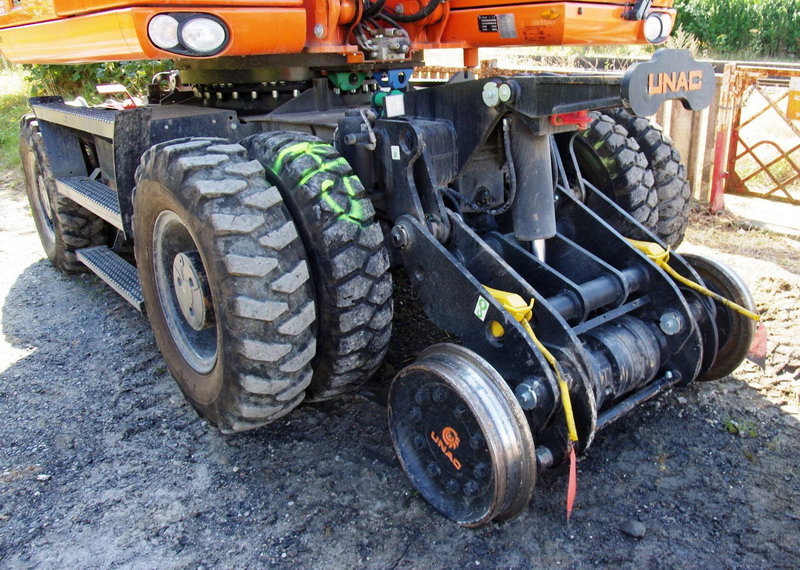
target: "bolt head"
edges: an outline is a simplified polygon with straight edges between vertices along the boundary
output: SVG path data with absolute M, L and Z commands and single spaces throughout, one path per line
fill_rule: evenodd
M 390 235 L 392 243 L 396 248 L 400 249 L 404 249 L 409 245 L 410 237 L 405 227 L 401 225 L 396 225 L 391 231 Z
M 313 29 L 313 32 L 316 38 L 320 39 L 324 37 L 325 33 L 325 29 L 323 25 L 321 24 L 316 24 Z
M 496 83 L 489 81 L 484 85 L 482 93 L 482 97 L 484 104 L 491 107 L 496 107 L 499 103 L 499 98 L 498 87 Z
M 513 90 L 509 84 L 503 83 L 498 88 L 498 96 L 500 100 L 505 103 L 509 102 L 513 95 Z
M 515 387 L 515 395 L 523 410 L 530 410 L 534 408 L 538 405 L 538 397 L 536 393 L 529 384 L 524 382 Z
M 659 321 L 659 325 L 663 333 L 670 336 L 672 336 L 679 333 L 683 328 L 683 320 L 681 315 L 677 311 L 670 310 L 662 314 Z

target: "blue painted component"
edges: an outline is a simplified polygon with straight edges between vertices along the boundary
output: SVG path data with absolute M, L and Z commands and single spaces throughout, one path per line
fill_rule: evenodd
M 407 69 L 395 69 L 377 72 L 372 75 L 381 88 L 403 89 L 407 87 L 413 72 L 413 68 Z

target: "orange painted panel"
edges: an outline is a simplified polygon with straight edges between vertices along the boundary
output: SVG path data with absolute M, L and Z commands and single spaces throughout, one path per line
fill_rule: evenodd
M 626 8 L 618 6 L 583 3 L 548 3 L 495 6 L 490 8 L 455 9 L 456 2 L 452 2 L 450 15 L 441 38 L 442 42 L 463 42 L 464 47 L 563 45 L 579 45 L 594 44 L 605 45 L 646 43 L 643 34 L 643 21 L 624 21 L 622 14 Z
M 496 7 L 500 5 L 504 6 L 521 4 L 530 5 L 552 4 L 554 0 L 505 0 L 501 3 L 489 2 L 486 0 L 452 0 L 450 3 L 451 9 L 457 9 L 473 7 L 478 8 L 488 6 Z M 631 0 L 582 0 L 579 2 L 567 2 L 575 6 L 596 4 L 610 6 L 623 6 L 629 8 L 634 4 Z M 656 0 L 651 3 L 651 7 L 667 8 L 672 7 L 674 0 Z
M 0 30 L 0 50 L 11 61 L 17 63 L 74 63 L 139 59 L 159 59 L 175 57 L 176 55 L 153 47 L 147 36 L 146 25 L 151 17 L 167 10 L 150 8 L 140 8 L 111 11 Z M 300 8 L 276 8 L 240 9 L 217 8 L 203 11 L 215 15 L 225 22 L 231 31 L 231 39 L 226 49 L 215 57 L 257 54 L 296 53 L 302 51 L 305 42 L 306 24 L 305 11 Z M 176 12 L 183 11 L 196 12 L 196 9 L 173 9 L 167 11 Z
M 52 0 L 22 0 L 21 6 L 13 7 L 10 0 L 0 0 L 5 4 L 8 9 L 6 13 L 0 14 L 0 28 L 27 23 L 42 21 L 52 19 L 56 17 Z
M 222 2 L 218 0 L 145 0 L 136 1 L 126 0 L 52 0 L 57 15 L 61 16 L 103 11 L 120 8 L 154 6 L 176 8 L 216 6 L 223 4 L 227 7 L 242 7 L 246 8 L 265 7 L 302 6 L 303 0 L 242 0 L 226 0 Z
M 787 116 L 790 120 L 800 120 L 800 77 L 792 77 L 790 80 L 790 88 L 788 93 Z

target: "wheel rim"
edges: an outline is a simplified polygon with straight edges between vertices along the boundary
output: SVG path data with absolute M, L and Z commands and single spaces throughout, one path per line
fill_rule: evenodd
M 29 151 L 27 155 L 28 169 L 32 176 L 31 182 L 34 186 L 33 193 L 42 224 L 42 229 L 47 240 L 51 242 L 55 242 L 55 230 L 53 210 L 45 178 L 33 152 Z
M 422 353 L 415 363 L 403 369 L 393 381 L 389 397 L 389 422 L 395 450 L 409 479 L 422 496 L 440 513 L 463 526 L 478 526 L 498 518 L 513 518 L 528 506 L 535 483 L 535 451 L 527 421 L 512 392 L 494 369 L 476 354 L 462 347 L 444 344 L 431 347 Z
M 204 266 L 195 241 L 188 228 L 176 213 L 166 210 L 159 214 L 154 225 L 153 236 L 154 251 L 153 258 L 155 282 L 160 304 L 172 339 L 186 362 L 198 373 L 205 374 L 214 369 L 218 356 L 217 328 L 213 316 L 213 303 L 206 279 Z
M 744 359 L 756 333 L 756 323 L 748 318 L 716 302 L 717 312 L 714 320 L 718 332 L 719 348 L 714 362 L 703 374 L 698 380 L 713 380 L 725 377 L 735 371 Z M 749 290 L 740 276 L 727 266 L 715 260 L 698 255 L 686 254 L 685 259 L 699 275 L 709 289 L 752 312 L 758 312 L 755 303 Z
M 576 137 L 575 142 L 575 149 L 578 160 L 579 158 L 580 175 L 593 186 L 599 190 L 616 203 L 617 199 L 613 187 L 613 182 L 611 174 L 608 167 L 598 155 L 588 142 L 581 138 Z

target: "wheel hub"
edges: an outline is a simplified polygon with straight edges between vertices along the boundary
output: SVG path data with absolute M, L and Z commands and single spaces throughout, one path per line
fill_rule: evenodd
M 212 297 L 205 269 L 196 241 L 180 216 L 169 210 L 164 210 L 157 216 L 153 230 L 153 269 L 159 304 L 168 330 L 176 347 L 188 365 L 200 374 L 208 374 L 216 366 L 218 351 L 218 337 Z
M 175 289 L 175 294 L 180 311 L 187 322 L 194 330 L 199 331 L 213 325 L 212 310 L 212 305 L 204 269 L 199 253 L 195 251 L 179 252 L 175 257 L 173 264 L 173 282 Z
M 415 363 L 403 369 L 393 381 L 389 397 L 389 421 L 395 449 L 411 482 L 431 505 L 444 515 L 464 526 L 477 526 L 494 519 L 510 518 L 519 514 L 529 503 L 535 481 L 535 456 L 532 437 L 523 413 L 511 391 L 496 371 L 474 352 L 459 346 L 443 344 L 431 347 L 422 353 Z

